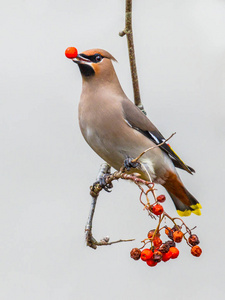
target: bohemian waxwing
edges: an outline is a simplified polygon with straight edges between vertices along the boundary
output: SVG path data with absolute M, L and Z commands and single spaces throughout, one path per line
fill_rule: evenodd
M 116 61 L 114 57 L 106 51 L 101 49 L 91 49 L 80 54 L 72 60 L 78 64 L 82 77 L 82 91 L 79 106 L 79 122 L 81 131 L 85 139 L 92 149 L 104 160 L 115 169 L 119 170 L 127 157 L 135 158 L 145 150 L 155 145 L 162 143 L 165 139 L 155 126 L 151 122 L 127 97 L 121 87 L 113 66 L 112 61 Z M 183 169 L 191 174 L 195 171 L 186 165 L 177 155 L 166 142 L 161 146 L 153 149 L 145 153 L 139 160 L 140 166 L 136 168 L 132 168 L 131 171 L 141 174 L 141 178 L 158 183 L 165 187 L 172 199 L 179 215 L 183 216 L 187 216 L 193 213 L 200 215 L 201 204 L 186 190 L 176 171 L 175 167 Z

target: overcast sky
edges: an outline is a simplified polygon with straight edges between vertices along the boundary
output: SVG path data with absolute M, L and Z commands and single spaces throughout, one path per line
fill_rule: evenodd
M 137 64 L 142 100 L 149 117 L 166 137 L 177 131 L 170 143 L 181 158 L 196 170 L 194 177 L 184 172 L 179 173 L 186 186 L 203 206 L 201 218 L 194 215 L 184 220 L 191 227 L 197 226 L 195 232 L 199 237 L 204 254 L 199 258 L 192 257 L 188 246 L 183 243 L 179 246 L 180 254 L 179 259 L 151 268 L 141 261 L 136 262 L 129 258 L 130 249 L 141 246 L 140 241 L 145 238 L 148 231 L 156 226 L 155 222 L 147 216 L 139 202 L 139 190 L 129 182 L 116 182 L 112 193 L 102 192 L 99 198 L 94 223 L 94 235 L 98 240 L 107 235 L 113 240 L 123 238 L 137 238 L 131 243 L 114 245 L 93 250 L 85 246 L 84 231 L 90 204 L 89 187 L 95 180 L 101 160 L 85 142 L 79 130 L 77 110 L 81 91 L 81 77 L 77 66 L 65 58 L 64 51 L 69 46 L 76 46 L 80 52 L 96 47 L 106 49 L 118 60 L 115 68 L 125 93 L 133 99 L 126 40 L 118 36 L 124 25 L 125 0 L 104 1 L 50 0 L 8 0 L 0 3 L 1 47 L 1 58 L 0 163 L 1 167 L 0 214 L 0 292 L 2 300 L 37 300 L 138 299 L 142 298 L 196 300 L 224 299 L 224 247 L 224 215 L 225 205 L 224 196 L 225 96 L 225 0 L 150 0 L 134 1 L 134 17 L 133 22 Z M 165 207 L 169 214 L 178 216 L 168 195 Z M 162 187 L 158 187 L 158 193 L 166 193 Z

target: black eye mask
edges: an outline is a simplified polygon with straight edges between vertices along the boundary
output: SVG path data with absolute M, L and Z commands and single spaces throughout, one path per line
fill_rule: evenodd
M 99 62 L 103 60 L 101 59 L 105 58 L 100 54 L 96 53 L 98 54 L 91 55 L 89 56 L 84 54 L 80 54 L 80 56 L 89 60 L 94 63 L 98 63 Z

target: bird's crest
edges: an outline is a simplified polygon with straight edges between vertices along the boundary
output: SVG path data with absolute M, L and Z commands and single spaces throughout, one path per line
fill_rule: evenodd
M 96 54 L 100 54 L 101 56 L 112 60 L 116 62 L 118 61 L 110 54 L 110 53 L 105 50 L 96 48 L 97 49 L 93 49 L 87 50 L 81 53 L 82 54 L 84 54 L 88 56 L 92 56 Z

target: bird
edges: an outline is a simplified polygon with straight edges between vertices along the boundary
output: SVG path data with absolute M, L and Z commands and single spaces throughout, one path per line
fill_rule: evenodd
M 179 176 L 176 170 L 178 168 L 185 170 L 192 175 L 196 171 L 185 164 L 166 141 L 162 134 L 141 110 L 127 97 L 122 88 L 112 63 L 117 61 L 110 53 L 102 49 L 91 49 L 78 54 L 72 61 L 78 65 L 82 78 L 82 90 L 78 110 L 80 130 L 84 138 L 91 148 L 105 161 L 116 170 L 120 170 L 125 160 L 130 158 L 130 162 L 148 148 L 153 147 L 153 149 L 145 153 L 139 160 L 139 166 L 130 164 L 132 173 L 138 173 L 141 178 L 145 180 L 149 180 L 156 184 L 160 184 L 166 189 L 173 201 L 178 214 L 181 216 L 190 216 L 192 212 L 197 215 L 201 215 L 201 205 L 191 193 L 186 189 Z M 154 147 L 154 146 L 161 144 L 160 146 Z

